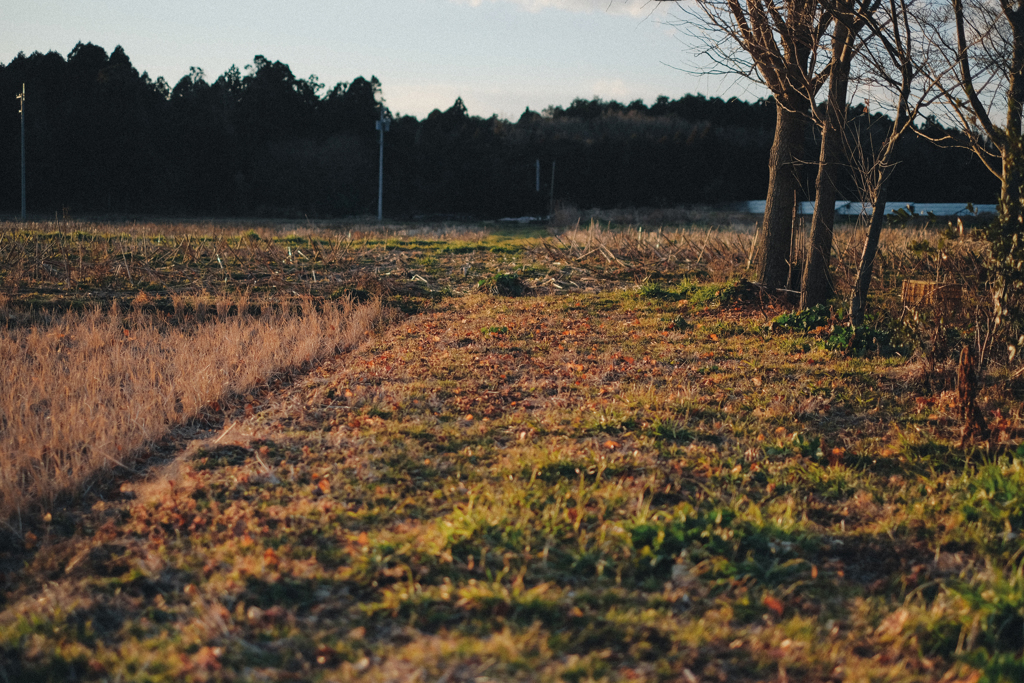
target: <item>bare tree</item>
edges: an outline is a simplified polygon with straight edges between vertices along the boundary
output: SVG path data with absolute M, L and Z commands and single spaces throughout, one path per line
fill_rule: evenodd
M 1022 119 L 1024 115 L 1024 0 L 951 0 L 947 13 L 937 25 L 935 43 L 945 57 L 950 77 L 941 82 L 946 102 L 970 140 L 977 156 L 1002 181 L 998 220 L 988 230 L 993 278 L 993 296 L 997 325 L 1010 325 L 1018 333 L 1024 330 L 1024 179 L 1024 149 L 1022 145 Z M 1024 333 L 1009 348 L 1011 360 L 1024 343 Z M 1005 115 L 1005 124 L 998 124 L 999 115 Z
M 804 156 L 804 141 L 810 124 L 813 101 L 828 77 L 830 61 L 820 62 L 820 47 L 832 24 L 832 18 L 818 0 L 697 0 L 685 9 L 683 22 L 704 44 L 703 54 L 715 65 L 711 72 L 735 74 L 761 82 L 772 92 L 777 108 L 775 133 L 769 159 L 769 184 L 766 207 L 755 255 L 758 281 L 771 289 L 784 287 L 788 279 L 793 214 L 800 184 L 798 171 Z
M 1024 106 L 1024 0 L 950 0 L 950 4 L 936 22 L 935 43 L 946 62 L 941 86 L 950 110 L 972 142 L 972 148 L 989 170 L 1001 179 L 1001 201 L 1020 205 L 1020 186 L 1013 182 L 1015 155 L 1021 145 L 1022 113 Z M 1005 111 L 1005 124 L 1000 125 L 997 118 Z
M 881 232 L 884 226 L 889 182 L 895 166 L 894 160 L 896 145 L 904 134 L 908 132 L 921 109 L 930 104 L 935 81 L 928 76 L 930 55 L 923 37 L 922 21 L 914 0 L 888 0 L 871 13 L 863 16 L 867 29 L 867 43 L 861 53 L 863 63 L 859 79 L 881 98 L 889 96 L 894 116 L 879 150 L 872 149 L 869 134 L 866 142 L 857 137 L 847 141 L 847 154 L 852 163 L 862 202 L 871 205 L 871 217 L 855 284 L 851 295 L 850 316 L 853 325 L 862 326 Z
M 878 4 L 878 0 L 867 0 L 862 4 L 854 0 L 840 0 L 834 3 L 828 2 L 830 13 L 836 18 L 832 36 L 832 58 L 829 71 L 829 89 L 824 112 L 819 116 L 822 133 L 809 248 L 801 281 L 800 307 L 804 308 L 823 303 L 830 299 L 834 291 L 829 272 L 834 229 L 837 176 L 843 155 L 843 143 L 848 105 L 848 88 L 854 56 L 859 46 L 858 35 L 865 23 L 863 17 L 871 15 Z

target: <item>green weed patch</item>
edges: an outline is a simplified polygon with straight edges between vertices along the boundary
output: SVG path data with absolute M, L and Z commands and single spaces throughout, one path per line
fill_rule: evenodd
M 847 322 L 843 322 L 832 308 L 819 304 L 807 309 L 783 314 L 773 319 L 768 326 L 770 331 L 794 331 L 812 335 L 816 337 L 820 346 L 827 350 L 855 356 L 871 355 L 892 356 L 906 349 L 897 342 L 897 335 L 893 330 L 867 325 L 855 327 Z

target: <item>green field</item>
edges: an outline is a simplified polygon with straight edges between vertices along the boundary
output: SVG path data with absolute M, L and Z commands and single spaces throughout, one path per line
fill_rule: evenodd
M 26 330 L 53 330 L 63 318 L 101 308 L 127 339 L 146 328 L 164 336 L 277 315 L 296 324 L 294 336 L 325 339 L 306 360 L 288 360 L 175 414 L 137 449 L 98 460 L 80 479 L 30 496 L 16 488 L 35 471 L 27 466 L 0 491 L 11 502 L 0 550 L 0 681 L 200 681 L 1014 681 L 1024 679 L 1023 478 L 1019 380 L 1011 377 L 998 343 L 985 344 L 987 295 L 979 289 L 982 246 L 925 229 L 889 235 L 880 255 L 872 325 L 854 334 L 842 325 L 842 305 L 801 315 L 744 281 L 752 234 L 707 225 L 659 230 L 601 226 L 571 230 L 451 226 L 92 224 L 1 225 L 0 234 L 1 315 L 13 348 L 30 349 Z M 977 400 L 992 437 L 962 439 L 955 369 L 961 345 L 980 341 L 989 353 Z M 966 285 L 957 310 L 904 309 L 897 296 L 903 279 L 936 279 Z M 853 275 L 860 236 L 852 227 L 838 235 L 835 265 L 840 292 Z M 378 306 L 351 337 L 321 322 L 341 304 L 349 322 L 361 306 Z M 39 455 L 39 472 L 82 445 L 74 442 Z M 62 418 L 50 410 L 27 440 Z M 21 404 L 44 405 L 24 391 Z

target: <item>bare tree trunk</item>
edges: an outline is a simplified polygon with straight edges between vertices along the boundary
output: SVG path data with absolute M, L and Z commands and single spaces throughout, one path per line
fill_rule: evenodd
M 867 236 L 851 298 L 850 312 L 851 322 L 855 327 L 863 324 L 869 290 L 873 272 L 873 263 L 876 255 L 882 229 L 886 220 L 885 214 L 889 183 L 892 173 L 896 146 L 910 120 L 909 103 L 911 84 L 913 77 L 909 62 L 904 62 L 902 66 L 903 72 L 903 82 L 900 93 L 896 119 L 893 123 L 883 149 L 873 168 L 865 169 L 865 185 L 870 189 L 872 200 L 872 213 Z
M 967 37 L 970 18 L 966 16 L 963 0 L 951 0 L 956 36 L 955 62 L 957 69 L 958 86 L 967 101 L 947 95 L 947 99 L 958 113 L 965 127 L 970 128 L 977 126 L 1000 152 L 1001 203 L 1004 209 L 1020 202 L 1020 185 L 1011 177 L 1016 174 L 1017 154 L 1014 148 L 1019 147 L 1022 133 L 1022 110 L 1024 106 L 1024 6 L 1005 0 L 1001 0 L 1000 4 L 1011 33 L 1012 54 L 1007 66 L 1004 74 L 1007 85 L 1006 101 L 1007 121 L 1005 130 L 993 122 L 990 109 L 979 94 L 971 64 L 971 52 Z M 987 152 L 981 137 L 976 137 L 975 152 L 992 172 L 997 172 L 986 160 Z M 1000 32 L 990 28 L 994 35 Z
M 837 168 L 841 151 L 842 130 L 836 123 L 830 112 L 823 127 L 814 207 L 808 251 L 800 286 L 800 308 L 806 308 L 827 302 L 834 292 L 829 270 L 834 230 Z
M 873 263 L 876 255 L 882 229 L 885 222 L 885 212 L 887 201 L 887 188 L 888 182 L 886 179 L 879 189 L 872 206 L 872 211 L 867 238 L 864 247 L 861 258 L 856 282 L 853 289 L 850 310 L 851 323 L 856 327 L 863 324 L 868 294 L 873 273 Z
M 1013 53 L 1011 58 L 1008 79 L 1006 140 L 1001 150 L 1002 175 L 1001 197 L 1005 207 L 1021 205 L 1021 180 L 1022 170 L 1013 167 L 1021 162 L 1019 149 L 1013 149 L 1021 144 L 1022 124 L 1024 117 L 1024 6 L 1014 12 L 1005 12 L 1010 24 L 1013 37 Z
M 835 61 L 830 77 L 828 96 L 823 124 L 816 189 L 815 203 L 808 252 L 801 283 L 800 308 L 806 308 L 827 302 L 834 292 L 829 270 L 834 231 L 835 203 L 837 192 L 837 176 L 843 151 L 842 143 L 846 120 L 848 83 L 853 51 L 853 34 L 843 22 L 837 22 L 833 42 Z
M 769 289 L 784 288 L 788 282 L 793 195 L 800 187 L 798 165 L 803 159 L 803 146 L 812 102 L 828 77 L 828 60 L 816 58 L 835 19 L 818 0 L 697 0 L 689 5 L 696 8 L 690 13 L 692 22 L 706 38 L 704 53 L 728 71 L 759 81 L 773 94 L 776 104 L 776 129 L 769 160 L 769 184 L 760 240 L 754 253 L 757 280 Z
M 785 287 L 788 279 L 788 263 L 792 231 L 792 220 L 795 198 L 800 186 L 798 171 L 798 164 L 803 152 L 804 136 L 808 119 L 805 112 L 792 110 L 777 102 L 777 116 L 775 134 L 769 161 L 769 186 L 761 237 L 755 254 L 758 281 L 772 289 Z
M 1015 166 L 1021 162 L 1017 161 L 1020 156 L 1020 150 L 1014 150 L 1014 142 L 1008 139 L 1004 143 L 1001 152 L 1001 181 L 1000 204 L 1004 210 L 1013 210 L 1012 207 L 1021 205 L 1021 189 L 1020 185 L 1024 172 Z
M 862 196 L 872 202 L 872 214 L 855 284 L 851 295 L 850 312 L 851 324 L 856 327 L 863 325 L 875 260 L 882 230 L 886 221 L 886 210 L 889 184 L 894 167 L 893 160 L 897 143 L 911 124 L 931 87 L 927 86 L 915 106 L 911 109 L 911 96 L 915 78 L 919 73 L 918 51 L 914 47 L 914 35 L 911 24 L 912 18 L 907 6 L 913 0 L 897 0 L 890 3 L 882 13 L 882 21 L 873 15 L 864 17 L 873 35 L 879 38 L 881 47 L 888 58 L 878 60 L 880 65 L 888 61 L 892 68 L 884 68 L 887 76 L 899 73 L 899 81 L 887 77 L 882 79 L 892 85 L 899 84 L 896 106 L 896 115 L 880 153 L 871 159 L 861 151 L 857 165 L 860 172 Z M 864 150 L 858 143 L 858 150 Z

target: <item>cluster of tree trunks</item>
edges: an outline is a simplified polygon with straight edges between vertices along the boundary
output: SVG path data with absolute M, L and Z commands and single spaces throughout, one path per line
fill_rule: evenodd
M 778 115 L 770 160 L 768 197 L 757 255 L 757 278 L 769 289 L 781 289 L 792 281 L 791 224 L 793 188 L 800 163 L 810 163 L 801 147 L 803 125 L 819 128 L 814 214 L 800 282 L 800 305 L 806 307 L 827 302 L 835 295 L 829 269 L 840 168 L 858 168 L 862 198 L 872 203 L 874 211 L 851 301 L 851 316 L 855 324 L 861 324 L 898 144 L 922 109 L 942 100 L 959 120 L 963 137 L 1002 185 L 1001 213 L 1017 212 L 1000 220 L 1018 233 L 1023 230 L 1021 189 L 1015 164 L 1021 164 L 1021 129 L 1024 100 L 1024 2 L 1018 0 L 960 0 L 927 4 L 906 0 L 699 0 L 689 11 L 690 22 L 709 30 L 702 54 L 711 59 L 713 69 L 747 76 L 764 84 L 774 94 Z M 846 123 L 850 82 L 864 83 L 883 93 L 896 115 L 883 142 L 866 155 L 862 144 L 851 143 Z M 1005 105 L 1006 126 L 997 125 L 990 114 Z M 824 104 L 816 104 L 818 93 L 828 83 Z M 982 63 L 980 79 L 972 70 L 972 60 Z

